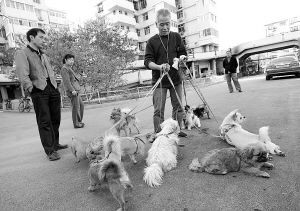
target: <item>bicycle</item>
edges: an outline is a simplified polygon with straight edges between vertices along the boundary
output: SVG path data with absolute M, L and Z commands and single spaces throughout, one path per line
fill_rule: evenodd
M 12 110 L 12 104 L 10 99 L 7 99 L 5 104 L 6 108 L 6 110 Z
M 30 112 L 31 108 L 32 107 L 30 103 L 30 99 L 26 97 L 24 99 L 23 96 L 20 100 L 18 108 L 19 112 L 23 112 L 25 111 Z

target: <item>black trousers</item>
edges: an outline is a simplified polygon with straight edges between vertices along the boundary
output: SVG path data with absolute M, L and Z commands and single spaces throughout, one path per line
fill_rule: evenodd
M 48 155 L 55 151 L 55 147 L 59 144 L 59 129 L 61 118 L 61 101 L 60 94 L 58 90 L 54 88 L 50 81 L 47 81 L 47 85 L 45 89 L 41 90 L 34 87 L 31 93 L 31 96 L 33 103 L 36 115 L 36 119 L 38 127 L 40 137 L 42 145 L 46 154 Z

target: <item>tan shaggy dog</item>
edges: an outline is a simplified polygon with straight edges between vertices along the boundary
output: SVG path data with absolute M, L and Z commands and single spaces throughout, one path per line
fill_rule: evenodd
M 268 178 L 271 176 L 266 172 L 261 170 L 262 166 L 263 167 L 270 169 L 274 168 L 273 164 L 267 162 L 267 153 L 266 149 L 263 144 L 257 143 L 259 144 L 250 144 L 249 146 L 242 150 L 234 148 L 230 148 L 216 149 L 210 151 L 201 158 L 200 163 L 197 157 L 192 162 L 189 166 L 189 170 L 197 172 L 206 172 L 212 174 L 224 175 L 230 172 L 235 172 L 240 171 L 252 175 L 260 177 Z

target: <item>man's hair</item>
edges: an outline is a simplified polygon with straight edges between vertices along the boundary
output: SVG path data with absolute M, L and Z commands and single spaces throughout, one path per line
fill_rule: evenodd
M 156 21 L 157 21 L 159 16 L 161 16 L 165 17 L 170 16 L 171 18 L 171 14 L 169 10 L 164 8 L 163 9 L 159 9 L 156 14 Z
M 67 62 L 65 61 L 71 58 L 75 58 L 75 56 L 71 54 L 66 54 L 63 59 L 63 64 L 64 64 Z
M 44 33 L 42 34 L 45 34 L 45 31 L 39 28 L 33 28 L 31 29 L 26 33 L 26 37 L 29 43 L 31 41 L 30 38 L 31 34 L 33 37 L 37 37 L 35 36 L 39 33 L 38 32 Z

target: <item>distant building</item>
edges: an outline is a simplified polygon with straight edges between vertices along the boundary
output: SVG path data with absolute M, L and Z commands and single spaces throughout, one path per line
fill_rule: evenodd
M 9 47 L 16 47 L 15 36 L 19 34 L 24 35 L 30 28 L 37 27 L 41 28 L 46 29 L 50 27 L 55 27 L 59 28 L 64 27 L 68 27 L 68 22 L 66 18 L 66 13 L 61 11 L 50 9 L 45 5 L 45 0 L 19 0 L 15 1 L 11 0 L 3 0 L 0 4 L 1 8 L 0 15 L 0 22 L 1 24 L 0 35 L 2 38 L 0 41 L 0 45 L 3 38 L 6 41 Z
M 300 16 L 296 17 L 294 17 L 292 18 L 286 19 L 268 24 L 265 25 L 266 35 L 266 37 L 268 37 L 280 34 L 288 33 L 298 31 L 300 31 Z
M 216 8 L 216 0 L 176 0 L 177 13 L 178 23 L 178 29 L 188 50 L 192 54 L 211 52 L 218 51 L 219 49 L 219 37 L 217 21 Z

